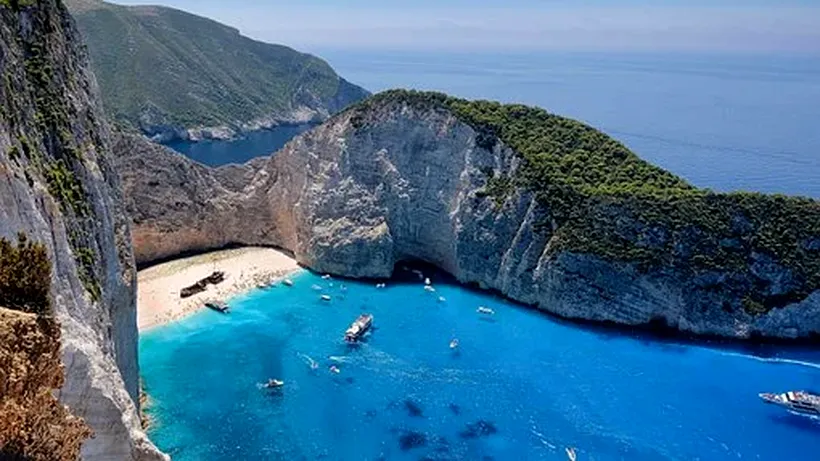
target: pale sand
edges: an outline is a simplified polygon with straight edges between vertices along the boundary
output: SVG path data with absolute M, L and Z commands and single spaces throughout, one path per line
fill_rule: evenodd
M 138 278 L 137 302 L 138 310 L 138 329 L 143 330 L 182 318 L 204 307 L 205 302 L 216 301 L 225 301 L 229 298 L 252 289 L 261 283 L 277 281 L 300 268 L 294 259 L 274 249 L 253 247 L 213 252 L 188 258 L 176 260 L 139 271 Z M 218 285 L 208 285 L 207 291 L 184 299 L 180 298 L 180 290 L 211 274 L 214 270 L 225 271 L 226 279 Z

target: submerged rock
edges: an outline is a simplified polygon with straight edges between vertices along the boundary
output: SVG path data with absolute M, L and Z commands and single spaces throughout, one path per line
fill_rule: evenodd
M 408 431 L 403 433 L 399 436 L 399 446 L 402 451 L 407 451 L 423 447 L 427 445 L 427 436 L 423 433 L 412 431 Z

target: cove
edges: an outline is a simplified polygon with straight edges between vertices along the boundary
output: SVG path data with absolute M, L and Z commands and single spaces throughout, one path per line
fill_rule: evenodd
M 140 358 L 144 384 L 153 402 L 148 411 L 155 423 L 149 436 L 176 460 L 301 459 L 358 460 L 566 460 L 565 447 L 575 447 L 580 460 L 810 460 L 820 449 L 820 422 L 780 411 L 759 401 L 758 392 L 820 388 L 820 352 L 807 349 L 767 347 L 753 355 L 734 348 L 651 340 L 643 336 L 570 324 L 485 293 L 465 289 L 442 276 L 432 275 L 436 293 L 427 292 L 414 274 L 407 272 L 380 290 L 374 283 L 328 280 L 306 271 L 292 278 L 296 284 L 255 291 L 231 300 L 233 312 L 227 316 L 206 310 L 179 322 L 154 329 L 140 335 Z M 356 348 L 343 343 L 342 334 L 362 311 L 375 315 L 375 330 Z M 270 377 L 286 381 L 282 391 L 267 391 L 258 386 Z M 495 315 L 486 317 L 475 312 L 480 305 L 494 309 Z M 449 342 L 458 337 L 460 347 L 451 351 Z M 328 372 L 331 365 L 339 366 L 340 374 Z M 322 293 L 332 296 L 330 303 L 320 300 Z M 319 364 L 311 370 L 310 358 Z
M 174 150 L 194 160 L 209 166 L 216 167 L 233 163 L 241 164 L 257 157 L 270 155 L 282 148 L 285 144 L 296 136 L 312 128 L 313 124 L 302 124 L 300 125 L 284 125 L 269 129 L 252 131 L 244 134 L 238 138 L 230 140 L 206 140 L 197 142 L 185 141 L 174 141 L 164 144 Z

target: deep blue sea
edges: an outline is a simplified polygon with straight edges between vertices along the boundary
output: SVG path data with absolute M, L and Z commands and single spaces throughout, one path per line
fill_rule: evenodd
M 331 50 L 315 50 L 345 78 L 374 92 L 397 87 L 436 90 L 471 99 L 491 99 L 540 106 L 553 112 L 583 120 L 619 139 L 644 158 L 666 168 L 700 186 L 722 191 L 753 190 L 820 197 L 820 56 L 721 55 L 585 53 L 486 54 L 354 52 Z M 182 148 L 196 150 L 191 155 L 210 164 L 238 162 L 277 150 L 284 142 L 263 132 L 249 135 L 249 143 L 206 143 Z
M 150 437 L 177 461 L 200 460 L 566 460 L 565 447 L 575 447 L 579 460 L 815 460 L 820 452 L 820 422 L 786 413 L 760 402 L 757 392 L 820 388 L 820 351 L 761 349 L 753 353 L 727 347 L 689 345 L 565 323 L 486 294 L 460 288 L 434 276 L 435 294 L 424 291 L 421 281 L 393 282 L 381 290 L 371 284 L 324 280 L 308 272 L 294 277 L 295 286 L 258 290 L 232 301 L 233 312 L 226 316 L 205 310 L 183 321 L 149 331 L 141 337 L 140 352 L 143 380 L 154 402 L 150 411 L 157 421 Z M 358 348 L 342 343 L 343 331 L 362 312 L 374 313 L 376 328 Z M 282 391 L 267 391 L 258 386 L 270 377 L 286 381 Z M 491 318 L 476 313 L 480 305 L 497 311 Z M 448 343 L 457 337 L 460 346 L 453 352 Z M 331 294 L 332 302 L 320 301 L 320 294 Z M 309 365 L 311 358 L 319 364 L 314 371 Z M 341 373 L 328 371 L 335 363 Z
M 311 125 L 306 124 L 302 125 L 287 125 L 265 130 L 260 130 L 247 133 L 235 139 L 229 140 L 209 140 L 197 142 L 183 141 L 175 141 L 167 143 L 165 145 L 201 163 L 211 166 L 219 166 L 234 163 L 243 163 L 257 157 L 269 155 L 280 149 L 292 138 L 310 129 Z

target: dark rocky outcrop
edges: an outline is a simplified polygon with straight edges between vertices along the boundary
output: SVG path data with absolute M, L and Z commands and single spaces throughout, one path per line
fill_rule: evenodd
M 533 123 L 533 130 L 553 129 L 562 137 L 536 139 L 560 156 L 565 145 L 574 154 L 587 145 L 602 145 L 601 162 L 610 164 L 601 172 L 579 170 L 563 178 L 569 186 L 554 190 L 568 198 L 574 174 L 606 174 L 614 168 L 626 184 L 639 183 L 629 172 L 641 173 L 676 193 L 663 197 L 661 188 L 633 196 L 618 190 L 577 198 L 575 208 L 559 201 L 544 186 L 514 179 L 521 176 L 538 177 L 531 159 L 511 147 L 499 127 L 477 123 L 469 114 L 473 103 L 426 94 L 393 93 L 377 97 L 300 136 L 269 159 L 227 169 L 210 169 L 131 137 L 119 157 L 134 225 L 137 258 L 140 262 L 232 244 L 273 245 L 292 251 L 300 262 L 316 270 L 352 277 L 389 277 L 398 261 L 417 260 L 434 264 L 464 282 L 500 292 L 512 299 L 567 318 L 632 325 L 660 326 L 689 333 L 737 338 L 807 338 L 820 333 L 820 285 L 805 269 L 817 263 L 812 237 L 796 242 L 819 227 L 820 205 L 813 201 L 753 195 L 725 195 L 702 192 L 658 168 L 650 166 L 601 133 L 573 121 L 535 112 L 545 124 Z M 532 115 L 531 108 L 488 106 L 490 115 L 502 109 L 522 118 Z M 717 211 L 714 216 L 680 219 L 696 207 Z M 776 210 L 805 210 L 802 222 L 784 218 Z M 747 210 L 760 208 L 771 215 L 750 217 Z M 579 159 L 594 158 L 582 152 Z

